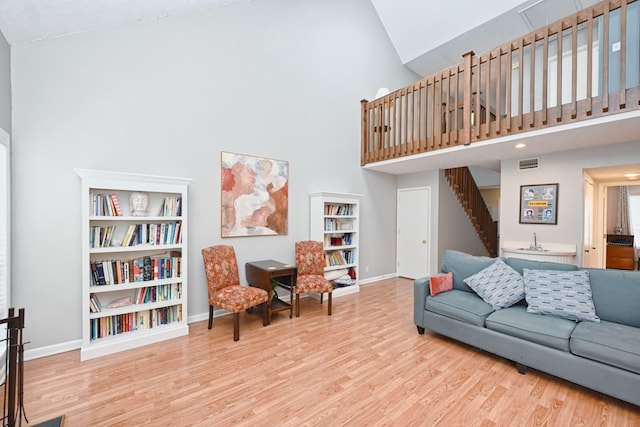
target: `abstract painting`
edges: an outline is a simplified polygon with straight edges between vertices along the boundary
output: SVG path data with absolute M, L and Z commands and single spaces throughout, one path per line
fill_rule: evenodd
M 289 169 L 288 162 L 228 152 L 221 152 L 221 237 L 230 237 L 276 235 L 286 235 L 288 231 L 288 181 Z

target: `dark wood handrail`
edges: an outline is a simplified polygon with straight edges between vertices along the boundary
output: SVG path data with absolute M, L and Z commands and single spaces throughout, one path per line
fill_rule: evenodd
M 498 230 L 497 223 L 493 219 L 470 171 L 467 167 L 445 169 L 445 175 L 454 193 L 458 199 L 480 239 L 483 243 L 488 253 L 493 257 L 497 256 L 498 248 Z
M 462 62 L 373 101 L 362 100 L 362 120 L 361 165 L 464 145 L 499 137 L 640 109 L 640 79 L 638 67 L 628 68 L 628 52 L 640 52 L 640 46 L 626 42 L 627 9 L 640 7 L 636 0 L 604 0 L 591 7 L 516 39 L 480 56 L 470 52 L 464 54 Z M 620 24 L 620 53 L 616 60 L 609 42 L 610 24 L 613 16 Z M 610 69 L 610 58 L 615 59 L 619 72 Z

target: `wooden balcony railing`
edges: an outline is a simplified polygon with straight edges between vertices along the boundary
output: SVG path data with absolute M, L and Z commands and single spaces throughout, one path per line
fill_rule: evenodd
M 640 109 L 640 2 L 636 0 L 604 0 L 595 5 L 479 56 L 470 51 L 463 56 L 463 62 L 373 101 L 362 100 L 362 128 L 361 165 L 428 152 L 514 134 Z

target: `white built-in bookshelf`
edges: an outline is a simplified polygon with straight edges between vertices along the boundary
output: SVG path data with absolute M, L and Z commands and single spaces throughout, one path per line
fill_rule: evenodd
M 359 292 L 359 286 L 358 282 L 359 276 L 358 262 L 359 256 L 359 226 L 360 204 L 361 195 L 344 193 L 326 192 L 310 192 L 310 239 L 323 242 L 325 262 L 325 277 L 331 279 L 337 284 L 333 293 L 334 297 Z M 345 273 L 350 275 L 352 280 L 342 284 L 340 279 L 334 279 L 338 274 Z
M 187 188 L 192 179 L 84 169 L 74 169 L 82 180 L 82 335 L 81 361 L 188 334 L 187 307 Z M 148 207 L 142 212 L 133 212 L 130 200 L 132 193 L 145 199 Z

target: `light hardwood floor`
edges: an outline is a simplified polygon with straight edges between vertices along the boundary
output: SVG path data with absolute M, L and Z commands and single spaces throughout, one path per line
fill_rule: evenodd
M 504 426 L 535 425 L 562 426 L 640 426 L 640 408 L 533 370 L 521 376 L 511 362 L 428 332 L 419 336 L 413 323 L 413 285 L 409 279 L 392 279 L 362 286 L 361 293 L 334 299 L 333 316 L 326 316 L 326 306 L 310 298 L 301 300 L 301 317 L 289 319 L 288 314 L 278 313 L 266 328 L 259 316 L 242 313 L 240 342 L 233 342 L 232 317 L 215 318 L 213 330 L 207 330 L 205 321 L 190 325 L 190 336 L 80 363 L 79 350 L 29 361 L 25 365 L 25 407 L 31 425 L 63 414 L 66 418 L 65 427 L 86 426 L 225 426 L 229 425 L 276 426 L 396 425 L 409 426 Z

